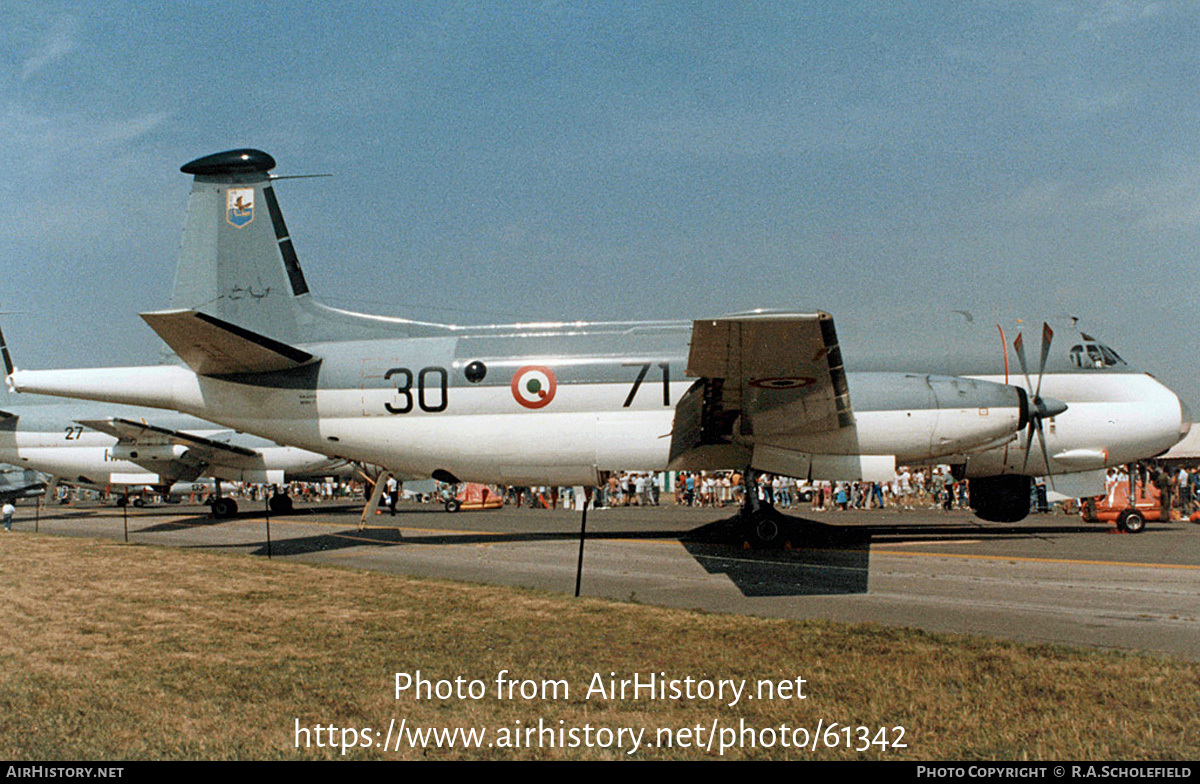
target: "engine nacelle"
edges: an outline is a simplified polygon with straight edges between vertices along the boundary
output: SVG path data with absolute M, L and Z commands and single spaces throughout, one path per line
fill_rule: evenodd
M 979 518 L 991 522 L 1017 522 L 1023 519 L 1029 514 L 1033 481 L 1031 477 L 1016 475 L 1004 475 L 970 479 L 969 491 L 971 508 Z

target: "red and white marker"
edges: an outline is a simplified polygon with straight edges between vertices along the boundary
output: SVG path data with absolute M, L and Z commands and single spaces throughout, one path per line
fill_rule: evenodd
M 552 401 L 556 393 L 557 387 L 557 381 L 555 375 L 547 366 L 526 366 L 516 370 L 511 383 L 512 394 L 518 403 L 526 408 L 537 409 L 544 407 Z

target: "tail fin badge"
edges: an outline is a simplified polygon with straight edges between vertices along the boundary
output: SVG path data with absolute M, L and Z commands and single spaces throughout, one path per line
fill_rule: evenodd
M 230 188 L 227 192 L 227 221 L 234 226 L 240 228 L 244 227 L 252 222 L 254 218 L 254 198 L 255 192 L 253 188 Z

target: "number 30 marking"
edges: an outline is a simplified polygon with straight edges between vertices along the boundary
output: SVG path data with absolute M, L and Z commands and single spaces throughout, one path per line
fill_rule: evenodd
M 448 403 L 448 371 L 442 367 L 433 366 L 421 369 L 416 377 L 417 385 L 416 403 L 422 411 L 433 413 L 446 410 Z M 397 406 L 389 402 L 384 404 L 385 409 L 391 414 L 406 414 L 414 409 L 413 383 L 414 379 L 413 372 L 408 368 L 390 368 L 383 377 L 389 379 L 399 375 L 402 380 L 398 381 L 396 391 L 400 398 Z M 439 378 L 434 385 L 439 390 L 436 403 L 431 404 L 426 396 L 429 388 L 428 378 L 431 374 Z

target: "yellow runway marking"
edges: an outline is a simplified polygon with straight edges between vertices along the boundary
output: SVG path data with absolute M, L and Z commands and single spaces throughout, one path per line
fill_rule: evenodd
M 1200 565 L 1170 564 L 1072 559 L 1064 559 L 968 554 L 939 553 L 935 552 L 892 551 L 881 550 L 877 552 L 909 557 L 953 558 L 975 560 L 983 560 L 1074 565 L 1090 565 L 1192 570 L 1200 570 Z
M 931 545 L 951 545 L 974 544 L 978 544 L 983 540 L 930 540 L 914 542 L 886 542 L 875 544 L 872 546 L 883 548 L 916 546 Z

